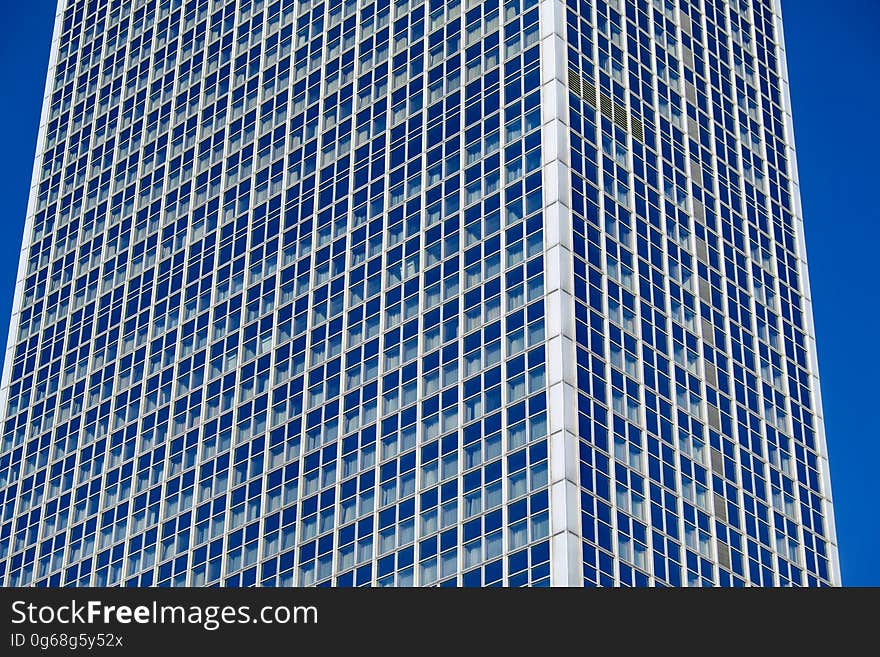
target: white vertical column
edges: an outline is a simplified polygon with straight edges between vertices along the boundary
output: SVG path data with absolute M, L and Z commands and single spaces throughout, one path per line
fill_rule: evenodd
M 551 586 L 581 586 L 583 581 L 578 474 L 577 418 L 575 333 L 571 244 L 569 136 L 564 33 L 564 9 L 560 0 L 543 0 L 540 4 L 541 51 L 542 163 L 543 183 L 547 353 L 550 494 Z

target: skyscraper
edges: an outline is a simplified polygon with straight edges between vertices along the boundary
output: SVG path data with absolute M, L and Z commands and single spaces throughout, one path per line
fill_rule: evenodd
M 57 17 L 0 401 L 0 582 L 5 585 L 577 585 L 839 585 L 839 580 L 779 4 L 779 0 L 274 0 L 60 0 Z

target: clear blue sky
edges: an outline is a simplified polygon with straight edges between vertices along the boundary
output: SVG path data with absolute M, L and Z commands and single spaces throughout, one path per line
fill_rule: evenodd
M 880 434 L 877 421 L 880 354 L 877 347 L 879 281 L 876 252 L 880 243 L 880 214 L 876 200 L 880 94 L 876 81 L 880 60 L 874 40 L 880 36 L 880 4 L 874 0 L 783 0 L 788 56 L 814 310 L 843 578 L 846 585 L 880 585 Z M 0 211 L 3 232 L 0 241 L 0 344 L 4 347 L 32 168 L 55 4 L 54 0 L 0 0 L 4 25 L 0 39 L 0 125 L 4 125 L 4 142 L 0 162 L 0 198 L 7 199 Z

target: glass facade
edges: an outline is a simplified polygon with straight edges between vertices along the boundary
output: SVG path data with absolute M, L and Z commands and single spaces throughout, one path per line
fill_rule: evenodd
M 3 585 L 270 586 L 826 585 L 839 583 L 778 5 L 771 1 L 318 0 L 60 0 L 0 400 L 0 581 Z
M 778 1 L 656 0 L 650 3 L 565 0 L 569 102 L 579 444 L 584 582 L 588 584 L 722 586 L 796 586 L 839 583 L 800 217 Z

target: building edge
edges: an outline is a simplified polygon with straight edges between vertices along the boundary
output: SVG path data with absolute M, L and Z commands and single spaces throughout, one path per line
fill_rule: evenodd
M 565 79 L 564 11 L 561 0 L 542 0 L 539 7 L 541 43 L 542 171 L 545 232 L 544 256 L 545 264 L 548 388 L 551 558 L 551 587 L 583 586 L 579 500 L 576 373 L 573 282 L 571 243 L 569 139 Z
M 823 515 L 827 528 L 826 534 L 829 544 L 830 579 L 833 585 L 841 586 L 842 582 L 831 483 L 828 447 L 825 430 L 824 415 L 820 383 L 816 335 L 812 304 L 805 237 L 804 222 L 795 144 L 794 126 L 789 77 L 784 35 L 781 0 L 774 0 L 774 19 L 777 36 L 777 56 L 781 86 L 781 96 L 786 134 L 786 156 L 790 164 L 790 192 L 793 200 L 801 281 L 801 291 L 804 302 L 804 314 L 808 345 L 808 365 L 812 382 L 811 391 L 815 420 L 815 427 L 819 451 L 818 462 L 822 486 Z
M 46 139 L 53 84 L 56 72 L 63 14 L 66 0 L 57 0 L 52 36 L 39 125 L 35 148 L 34 162 L 29 193 L 24 226 L 21 236 L 21 246 L 9 324 L 2 374 L 0 381 L 0 413 L 5 418 L 9 396 L 9 387 L 16 340 L 15 332 L 19 324 L 25 280 L 27 275 L 27 267 L 30 239 L 33 229 L 41 165 L 41 157 Z

